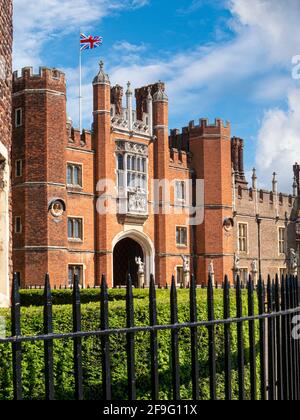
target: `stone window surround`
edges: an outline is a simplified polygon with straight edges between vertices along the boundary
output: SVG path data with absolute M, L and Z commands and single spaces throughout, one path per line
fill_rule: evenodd
M 70 284 L 69 271 L 72 267 L 74 272 L 74 268 L 79 267 L 80 267 L 80 275 L 79 284 L 81 287 L 85 287 L 85 270 L 86 268 L 84 264 L 80 263 L 69 263 L 67 269 L 68 271 L 67 276 L 69 284 Z M 73 285 L 73 282 L 72 283 Z
M 237 248 L 240 255 L 248 255 L 249 253 L 249 224 L 246 222 L 239 221 L 237 225 L 237 238 L 238 244 Z M 246 226 L 246 234 L 245 238 L 246 242 L 246 250 L 241 250 L 240 243 L 241 236 L 240 235 L 240 227 L 242 226 Z
M 67 169 L 66 179 L 67 187 L 74 188 L 83 189 L 84 184 L 83 173 L 83 164 L 81 163 L 76 162 L 68 161 L 66 171 Z M 68 181 L 68 170 L 69 166 L 76 167 L 80 167 L 80 172 L 81 184 L 69 184 Z
M 283 226 L 278 226 L 278 255 L 281 256 L 285 255 L 286 251 L 286 228 Z M 282 240 L 281 233 L 283 230 L 283 238 Z M 283 246 L 283 252 L 280 251 L 282 250 L 281 246 Z
M 78 216 L 68 216 L 67 220 L 68 224 L 68 240 L 69 242 L 82 243 L 84 242 L 84 220 L 82 217 Z M 70 237 L 69 236 L 69 221 L 72 220 L 72 221 L 75 220 L 75 219 L 81 221 L 81 227 L 80 238 Z
M 186 203 L 187 193 L 187 189 L 186 184 L 187 184 L 186 180 L 177 180 L 176 178 L 175 183 L 175 204 L 182 204 Z M 183 198 L 178 196 L 178 189 L 180 183 L 181 188 L 183 185 L 183 191 L 182 189 L 183 194 Z
M 176 246 L 179 248 L 186 248 L 188 247 L 189 239 L 189 235 L 187 226 L 181 225 L 176 225 L 175 228 L 175 236 Z M 177 238 L 177 233 L 179 229 L 185 229 L 186 231 L 186 244 L 180 243 L 178 243 Z

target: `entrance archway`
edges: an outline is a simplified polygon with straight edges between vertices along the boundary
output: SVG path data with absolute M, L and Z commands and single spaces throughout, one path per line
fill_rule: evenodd
M 137 242 L 130 238 L 125 238 L 117 243 L 114 249 L 113 257 L 114 265 L 114 286 L 125 286 L 128 275 L 130 274 L 134 285 L 136 288 L 138 284 L 137 265 L 135 259 L 136 257 L 140 257 L 144 263 L 144 253 L 142 247 Z
M 112 267 L 113 271 L 113 287 L 123 286 L 126 284 L 128 271 L 130 273 L 134 281 L 134 285 L 137 286 L 137 277 L 138 267 L 135 262 L 135 257 L 140 257 L 144 263 L 145 273 L 145 286 L 149 286 L 150 275 L 155 273 L 155 262 L 154 257 L 155 253 L 154 246 L 150 238 L 144 233 L 135 229 L 131 229 L 127 231 L 119 233 L 114 239 L 112 243 L 113 257 Z

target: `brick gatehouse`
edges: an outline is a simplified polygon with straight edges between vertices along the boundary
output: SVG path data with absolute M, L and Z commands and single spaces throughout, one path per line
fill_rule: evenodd
M 245 278 L 250 272 L 275 275 L 289 271 L 290 249 L 296 249 L 297 198 L 299 193 L 299 166 L 295 166 L 294 190 L 292 194 L 279 194 L 275 174 L 270 191 L 258 191 L 255 170 L 250 189 L 244 175 L 243 152 L 244 141 L 236 137 L 232 138 L 230 124 L 218 119 L 211 124 L 205 119 L 191 123 L 182 130 L 168 130 L 168 99 L 164 83 L 159 82 L 135 90 L 136 107 L 133 102 L 134 93 L 129 83 L 125 94 L 121 86 L 112 86 L 101 62 L 99 72 L 93 81 L 94 119 L 91 131 L 75 129 L 66 113 L 66 81 L 63 73 L 55 69 L 41 68 L 39 74 L 33 74 L 32 68 L 24 68 L 21 74 L 15 73 L 13 79 L 13 193 L 14 231 L 13 252 L 14 270 L 20 273 L 23 286 L 43 284 L 44 274 L 49 271 L 53 284 L 66 285 L 71 281 L 74 273 L 78 273 L 83 286 L 99 284 L 102 273 L 106 274 L 111 286 L 123 285 L 128 271 L 137 280 L 136 256 L 144 262 L 146 286 L 151 272 L 155 274 L 157 283 L 164 286 L 175 275 L 179 284 L 183 278 L 183 267 L 188 261 L 199 282 L 205 282 L 209 269 L 214 271 L 216 280 L 221 281 L 223 275 L 238 272 Z M 193 196 L 195 196 L 195 179 L 204 179 L 204 222 L 198 225 L 189 225 L 187 214 L 190 205 L 187 180 L 193 180 Z M 166 179 L 173 183 L 169 197 L 155 196 L 150 184 L 153 179 L 161 180 Z M 104 188 L 103 179 L 113 180 L 125 199 L 118 201 L 114 189 Z M 109 212 L 97 211 L 105 202 L 115 207 L 115 211 Z M 152 211 L 156 205 L 159 211 Z M 162 209 L 168 208 L 168 215 Z

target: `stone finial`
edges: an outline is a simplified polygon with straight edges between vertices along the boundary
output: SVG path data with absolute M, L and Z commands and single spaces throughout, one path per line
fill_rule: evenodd
M 277 193 L 277 186 L 278 182 L 277 179 L 277 175 L 274 171 L 273 176 L 272 185 L 272 189 L 273 193 Z
M 101 60 L 99 63 L 99 69 L 100 67 L 98 74 L 94 79 L 93 84 L 110 84 L 110 80 L 108 75 L 105 73 L 104 66 L 104 62 Z
M 294 177 L 293 188 L 293 195 L 296 196 L 297 196 L 297 190 L 298 188 L 297 181 L 296 177 Z
M 131 87 L 131 83 L 132 82 L 128 81 L 127 86 L 127 90 L 126 95 L 132 95 L 133 93 Z
M 148 90 L 148 94 L 147 99 L 148 101 L 152 101 L 151 88 L 149 85 Z
M 154 94 L 153 99 L 154 102 L 168 102 L 168 97 L 164 90 L 163 82 L 159 81 L 158 86 L 158 91 Z
M 252 186 L 253 190 L 256 190 L 257 188 L 257 177 L 256 170 L 254 167 L 253 169 L 252 182 Z

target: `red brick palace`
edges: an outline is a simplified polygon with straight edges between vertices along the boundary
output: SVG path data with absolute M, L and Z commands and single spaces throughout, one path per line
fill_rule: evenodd
M 99 72 L 93 80 L 93 130 L 80 132 L 74 127 L 66 112 L 66 81 L 63 73 L 55 69 L 41 68 L 39 74 L 33 74 L 32 68 L 23 68 L 21 75 L 15 73 L 13 79 L 13 204 L 14 231 L 13 246 L 14 270 L 20 273 L 23 286 L 43 284 L 44 274 L 49 271 L 53 285 L 68 285 L 77 272 L 83 286 L 99 284 L 102 273 L 107 275 L 110 285 L 123 285 L 129 272 L 137 285 L 137 257 L 144 263 L 145 285 L 149 280 L 149 274 L 154 273 L 158 284 L 165 285 L 175 275 L 179 284 L 183 281 L 184 263 L 190 265 L 190 272 L 195 272 L 199 283 L 205 281 L 209 270 L 213 271 L 216 280 L 220 281 L 225 274 L 241 273 L 245 277 L 251 273 L 283 273 L 289 270 L 289 248 L 296 248 L 295 225 L 297 217 L 297 198 L 299 190 L 299 168 L 295 166 L 294 192 L 290 195 L 278 194 L 275 174 L 271 191 L 258 191 L 255 170 L 250 189 L 244 175 L 243 154 L 243 140 L 231 136 L 230 124 L 217 119 L 212 125 L 204 118 L 198 124 L 192 122 L 182 130 L 168 130 L 168 99 L 164 84 L 160 82 L 135 90 L 136 106 L 133 99 L 134 94 L 129 83 L 126 92 L 118 85 L 113 88 L 101 62 Z M 187 213 L 193 203 L 188 200 L 188 180 L 195 184 L 197 179 L 204 180 L 203 224 L 190 225 Z M 160 191 L 157 197 L 151 187 L 153 179 L 171 181 L 173 186 L 167 199 Z M 104 179 L 112 180 L 116 188 L 104 187 Z M 119 200 L 116 190 L 122 193 L 123 200 Z M 112 207 L 113 211 L 98 211 L 104 208 Z

